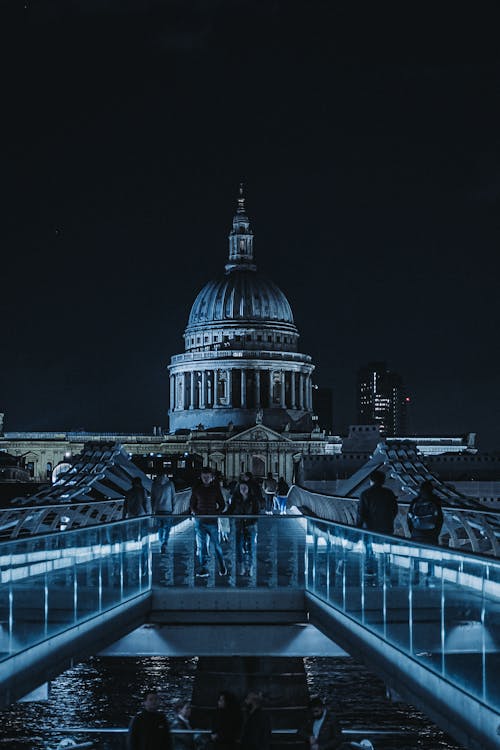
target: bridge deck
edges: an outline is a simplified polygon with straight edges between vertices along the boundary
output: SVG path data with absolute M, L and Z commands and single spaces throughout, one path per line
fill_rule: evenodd
M 207 578 L 196 577 L 196 547 L 193 521 L 179 518 L 170 533 L 166 554 L 160 554 L 154 519 L 144 518 L 0 544 L 0 671 L 0 694 L 5 705 L 60 670 L 66 661 L 110 645 L 145 621 L 170 625 L 219 624 L 246 627 L 254 621 L 275 629 L 307 621 L 378 671 L 402 694 L 406 695 L 469 748 L 498 747 L 500 688 L 496 677 L 500 664 L 500 564 L 495 560 L 415 544 L 395 537 L 385 537 L 336 524 L 297 516 L 272 518 L 262 516 L 255 527 L 255 547 L 245 554 L 238 551 L 235 529 L 240 520 L 233 519 L 228 541 L 222 545 L 229 575 L 219 576 L 214 554 L 209 561 Z M 256 636 L 253 641 L 254 654 L 262 653 L 262 644 Z M 221 652 L 230 642 L 217 637 Z M 228 652 L 238 650 L 234 642 Z

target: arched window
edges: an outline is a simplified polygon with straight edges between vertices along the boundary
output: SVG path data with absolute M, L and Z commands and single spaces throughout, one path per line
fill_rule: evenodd
M 52 471 L 53 467 L 52 462 L 48 461 L 46 465 L 46 476 L 49 480 L 50 479 L 52 475 Z

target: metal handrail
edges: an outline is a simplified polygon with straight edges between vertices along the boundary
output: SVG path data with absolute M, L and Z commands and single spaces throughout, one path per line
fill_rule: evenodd
M 34 535 L 73 529 L 122 520 L 123 499 L 81 504 L 67 504 L 5 509 L 0 510 L 0 541 L 6 541 Z M 500 515 L 488 510 L 482 511 L 443 506 L 444 521 L 440 539 L 441 546 L 500 558 Z M 321 494 L 293 484 L 288 495 L 288 506 L 293 505 L 319 518 L 350 526 L 356 526 L 358 499 Z M 411 537 L 407 520 L 408 503 L 400 502 L 398 515 L 395 520 L 395 534 L 401 537 Z M 191 489 L 176 493 L 173 515 L 184 515 L 190 512 Z

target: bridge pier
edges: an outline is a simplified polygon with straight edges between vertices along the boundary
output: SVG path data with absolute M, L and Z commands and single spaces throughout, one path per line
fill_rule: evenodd
M 250 690 L 263 694 L 263 710 L 269 714 L 273 731 L 284 729 L 298 728 L 306 719 L 309 696 L 303 658 L 277 658 L 250 656 L 243 657 L 200 657 L 192 695 L 193 716 L 192 721 L 193 726 L 211 727 L 218 697 L 221 691 L 231 691 L 241 702 Z M 304 746 L 291 735 L 273 735 L 272 746 L 273 750 L 292 749 Z

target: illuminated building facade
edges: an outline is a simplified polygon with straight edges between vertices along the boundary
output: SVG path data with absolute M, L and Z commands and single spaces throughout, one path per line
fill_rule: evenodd
M 378 425 L 381 434 L 385 436 L 404 435 L 407 429 L 406 416 L 409 399 L 404 390 L 403 380 L 400 375 L 389 370 L 385 362 L 373 362 L 359 369 L 357 379 L 357 418 L 358 424 L 366 425 L 373 424 Z

